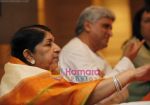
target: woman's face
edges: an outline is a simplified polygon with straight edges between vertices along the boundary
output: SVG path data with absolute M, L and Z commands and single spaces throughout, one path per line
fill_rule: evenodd
M 33 57 L 35 61 L 35 66 L 45 69 L 50 70 L 54 70 L 58 68 L 58 55 L 60 51 L 60 47 L 56 44 L 54 43 L 54 39 L 53 35 L 49 32 L 45 32 L 45 35 L 43 41 L 36 46 L 33 54 Z
M 141 33 L 143 36 L 145 40 L 149 42 L 150 40 L 150 12 L 147 12 L 145 11 L 142 16 L 141 21 Z

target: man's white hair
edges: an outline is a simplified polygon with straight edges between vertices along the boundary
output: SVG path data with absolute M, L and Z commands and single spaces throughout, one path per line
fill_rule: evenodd
M 78 19 L 76 27 L 76 31 L 75 31 L 78 36 L 81 32 L 85 31 L 84 30 L 84 25 L 83 25 L 85 21 L 89 21 L 89 22 L 93 23 L 100 19 L 104 17 L 104 18 L 108 18 L 113 20 L 114 21 L 115 20 L 115 16 L 113 12 L 108 9 L 104 7 L 98 6 L 90 6 L 86 8 L 81 12 L 81 13 Z

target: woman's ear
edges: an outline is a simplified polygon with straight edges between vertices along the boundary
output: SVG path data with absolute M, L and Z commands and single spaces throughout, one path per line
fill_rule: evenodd
M 35 61 L 32 55 L 32 53 L 29 49 L 25 49 L 23 52 L 23 55 L 27 61 L 31 63 L 33 66 L 35 63 Z

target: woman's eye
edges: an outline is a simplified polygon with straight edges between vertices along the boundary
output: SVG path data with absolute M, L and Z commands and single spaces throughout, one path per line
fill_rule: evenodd
M 53 44 L 51 43 L 47 43 L 46 46 L 51 46 Z

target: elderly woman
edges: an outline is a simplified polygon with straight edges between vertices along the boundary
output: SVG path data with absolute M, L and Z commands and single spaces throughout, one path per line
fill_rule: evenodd
M 99 103 L 103 99 L 111 94 L 116 91 L 120 91 L 125 85 L 131 82 L 138 80 L 146 81 L 150 80 L 150 65 L 148 65 L 141 67 L 136 70 L 128 70 L 113 77 L 114 78 L 102 79 L 85 83 L 76 84 L 74 83 L 70 83 L 64 80 L 59 74 L 57 76 L 58 70 L 58 55 L 60 50 L 59 46 L 54 43 L 54 37 L 52 34 L 50 29 L 45 26 L 39 25 L 34 25 L 32 26 L 24 27 L 17 31 L 13 38 L 11 42 L 11 53 L 12 57 L 10 58 L 9 62 L 5 64 L 5 73 L 1 81 L 0 88 L 0 105 L 26 105 L 24 104 L 31 105 L 93 105 Z

